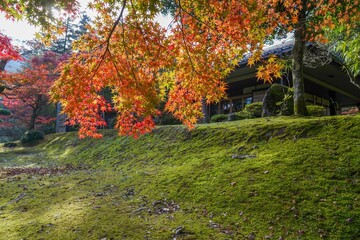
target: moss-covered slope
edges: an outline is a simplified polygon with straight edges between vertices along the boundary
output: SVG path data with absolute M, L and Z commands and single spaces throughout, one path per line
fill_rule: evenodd
M 35 146 L 0 150 L 0 239 L 246 239 L 360 239 L 360 140 L 360 116 L 297 119 L 293 118 L 277 118 L 246 120 L 228 123 L 202 125 L 190 132 L 180 126 L 161 127 L 137 140 L 117 136 L 114 131 L 104 131 L 104 138 L 100 140 L 89 139 L 79 140 L 75 133 L 57 134 L 51 135 L 43 142 Z

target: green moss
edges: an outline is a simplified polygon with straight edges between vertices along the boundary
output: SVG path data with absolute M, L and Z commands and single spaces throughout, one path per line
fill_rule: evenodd
M 326 114 L 326 108 L 322 106 L 314 105 L 308 105 L 307 108 L 309 115 L 309 116 L 320 117 L 325 116 Z
M 215 123 L 199 126 L 189 133 L 183 126 L 163 126 L 137 140 L 127 137 L 120 137 L 112 130 L 103 131 L 105 137 L 99 140 L 89 139 L 79 140 L 75 133 L 55 134 L 47 136 L 44 142 L 32 147 L 3 148 L 0 153 L 0 236 L 12 239 L 73 239 L 172 239 L 178 229 L 177 239 L 242 239 L 252 235 L 259 239 L 270 237 L 277 240 L 281 236 L 286 239 L 355 239 L 360 236 L 359 192 L 360 152 L 359 142 L 360 116 L 349 117 L 297 118 L 290 117 L 255 119 L 250 119 L 237 122 Z M 36 175 L 22 174 L 4 177 L 5 168 L 22 167 L 32 167 L 60 168 L 70 164 L 73 170 L 49 175 Z M 14 201 L 24 194 L 20 200 Z

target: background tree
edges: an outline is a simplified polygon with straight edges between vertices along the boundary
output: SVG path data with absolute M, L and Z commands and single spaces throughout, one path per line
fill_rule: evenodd
M 58 37 L 51 45 L 50 50 L 56 53 L 62 54 L 66 53 L 70 53 L 72 47 L 72 43 L 87 32 L 87 25 L 89 25 L 90 21 L 90 20 L 89 16 L 84 13 L 83 13 L 79 22 L 75 24 L 71 18 L 69 17 L 65 20 L 64 25 L 64 32 L 62 35 L 62 37 Z
M 13 60 L 20 60 L 22 59 L 18 51 L 11 43 L 11 39 L 1 33 L 0 34 L 0 72 L 4 71 L 6 65 L 8 61 Z M 9 89 L 11 88 L 5 81 L 0 78 L 0 95 L 5 89 Z
M 332 48 L 331 50 L 340 57 L 344 64 L 344 69 L 348 74 L 352 83 L 357 87 L 360 88 L 360 29 L 360 25 L 358 21 L 352 29 L 348 30 L 343 26 L 338 24 L 332 31 L 328 31 L 328 37 L 331 41 L 330 45 Z
M 33 58 L 27 61 L 26 64 L 20 72 L 12 73 L 3 72 L 1 76 L 7 82 L 15 87 L 9 91 L 8 89 L 3 92 L 3 103 L 5 108 L 10 110 L 12 114 L 8 118 L 12 119 L 12 122 L 22 123 L 26 123 L 28 130 L 34 129 L 36 121 L 44 123 L 49 119 L 45 117 L 40 117 L 41 112 L 49 103 L 49 90 L 53 83 L 56 77 L 56 69 L 57 65 L 60 60 L 56 54 L 51 52 L 47 52 L 42 56 Z

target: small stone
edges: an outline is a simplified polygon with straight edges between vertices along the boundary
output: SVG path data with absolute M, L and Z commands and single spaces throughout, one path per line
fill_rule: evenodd
M 182 234 L 183 233 L 183 229 L 185 229 L 181 226 L 180 226 L 176 228 L 175 231 L 175 236 L 178 236 Z
M 210 220 L 209 223 L 209 227 L 212 228 L 220 228 L 220 225 L 216 223 L 215 223 Z
M 263 172 L 265 173 L 263 174 L 268 174 L 270 172 L 267 170 Z
M 241 155 L 234 154 L 233 156 L 232 154 L 232 159 L 243 159 L 252 158 L 256 158 L 256 156 L 254 155 L 249 155 L 245 154 Z
M 253 233 L 251 233 L 246 237 L 251 240 L 255 240 L 256 235 L 254 234 L 256 233 L 251 232 Z

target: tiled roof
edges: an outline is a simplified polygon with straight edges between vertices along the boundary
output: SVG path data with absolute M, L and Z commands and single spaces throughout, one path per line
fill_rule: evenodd
M 289 56 L 293 48 L 294 42 L 294 40 L 285 40 L 283 42 L 269 46 L 268 46 L 263 49 L 262 58 L 266 58 L 270 56 L 271 55 L 275 55 L 279 57 Z M 340 55 L 334 52 L 331 52 L 331 58 L 340 64 L 344 63 Z M 239 66 L 247 63 L 248 59 L 251 55 L 252 54 L 246 54 L 243 59 L 239 62 Z M 306 46 L 310 46 L 315 45 L 312 43 L 307 43 Z

